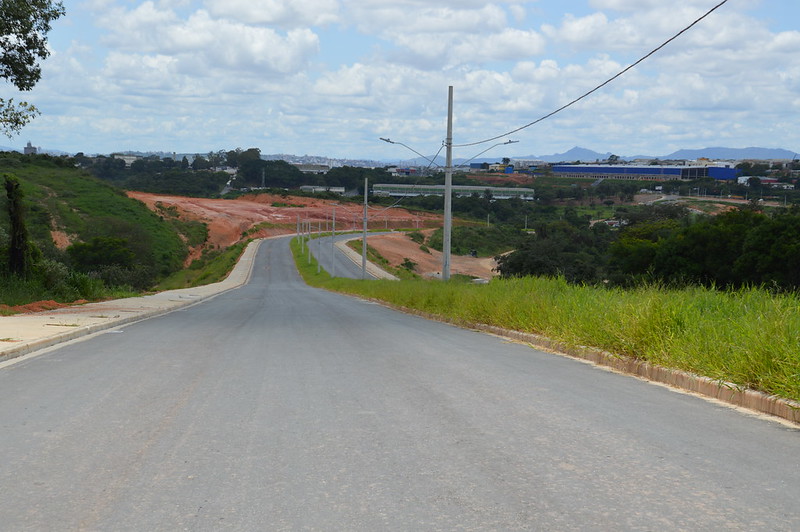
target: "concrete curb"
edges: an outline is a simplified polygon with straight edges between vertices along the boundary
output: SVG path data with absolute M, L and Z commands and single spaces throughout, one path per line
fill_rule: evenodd
M 263 239 L 258 239 L 251 242 L 243 252 L 236 265 L 224 280 L 213 284 L 193 288 L 172 290 L 125 300 L 116 300 L 115 304 L 141 302 L 153 305 L 139 310 L 125 310 L 117 312 L 130 312 L 128 316 L 116 316 L 103 322 L 80 326 L 65 332 L 52 334 L 45 337 L 22 342 L 16 345 L 4 346 L 0 343 L 0 362 L 20 357 L 35 351 L 73 340 L 108 329 L 158 316 L 199 303 L 246 284 L 251 278 L 255 255 Z M 41 313 L 41 319 L 62 315 L 69 316 L 70 306 L 51 313 Z M 100 311 L 106 302 L 85 304 L 84 308 L 92 305 Z M 9 316 L 0 320 L 13 320 L 15 316 Z
M 537 334 L 505 329 L 495 326 L 477 323 L 463 324 L 429 313 L 390 304 L 380 300 L 368 299 L 371 301 L 396 310 L 428 319 L 495 335 L 528 344 L 532 347 L 547 351 L 554 354 L 578 359 L 628 375 L 634 376 L 713 399 L 728 404 L 756 412 L 774 416 L 800 425 L 800 402 L 790 400 L 739 386 L 735 384 L 712 379 L 687 372 L 659 366 L 640 360 L 586 347 L 572 347 Z

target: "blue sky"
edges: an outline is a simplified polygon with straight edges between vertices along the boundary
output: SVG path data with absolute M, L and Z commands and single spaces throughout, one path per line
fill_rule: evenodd
M 8 83 L 0 87 L 0 97 L 29 100 L 43 113 L 18 136 L 0 144 L 20 148 L 29 140 L 36 146 L 70 152 L 103 153 L 126 150 L 206 153 L 210 151 L 257 147 L 266 153 L 400 160 L 415 156 L 404 148 L 377 140 L 386 136 L 429 155 L 439 150 L 445 135 L 448 85 L 454 86 L 454 143 L 468 143 L 502 134 L 539 118 L 602 82 L 673 35 L 720 1 L 714 0 L 552 0 L 486 2 L 474 0 L 64 0 L 67 15 L 57 22 L 50 36 L 51 57 L 43 63 L 43 80 L 29 93 L 18 93 Z M 666 49 L 599 92 L 547 121 L 509 136 L 518 143 L 493 149 L 487 156 L 525 156 L 564 152 L 575 145 L 625 155 L 663 155 L 680 148 L 764 146 L 800 151 L 800 27 L 800 2 L 771 0 L 730 0 L 721 8 Z M 492 144 L 456 150 L 455 156 L 469 158 Z

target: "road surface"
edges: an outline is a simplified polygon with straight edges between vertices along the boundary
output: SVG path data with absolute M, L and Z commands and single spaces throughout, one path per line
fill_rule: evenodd
M 668 389 L 494 337 L 404 315 L 371 303 L 306 287 L 295 274 L 286 239 L 263 242 L 250 283 L 198 305 L 54 349 L 0 369 L 0 422 L 2 438 L 0 527 L 4 530 L 193 530 L 800 530 L 800 433 L 797 428 L 759 418 Z

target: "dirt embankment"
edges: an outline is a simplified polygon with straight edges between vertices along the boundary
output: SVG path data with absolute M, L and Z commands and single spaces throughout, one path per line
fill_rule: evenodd
M 382 235 L 374 235 L 369 238 L 370 245 L 378 251 L 392 266 L 397 267 L 404 263 L 407 258 L 416 264 L 414 271 L 425 277 L 441 278 L 442 253 L 429 248 L 425 250 L 405 233 L 399 232 Z M 476 258 L 469 256 L 461 256 L 451 255 L 451 274 L 461 274 L 488 280 L 497 274 L 494 270 L 496 263 L 493 258 Z M 429 235 L 433 230 L 425 230 L 423 234 Z
M 244 232 L 257 238 L 296 233 L 298 219 L 309 222 L 314 230 L 330 230 L 335 210 L 337 231 L 360 231 L 363 227 L 363 206 L 356 204 L 341 204 L 335 201 L 267 194 L 248 195 L 232 200 L 210 199 L 169 196 L 137 192 L 128 192 L 129 196 L 141 201 L 154 211 L 159 212 L 158 203 L 164 208 L 174 207 L 181 217 L 206 223 L 209 230 L 209 237 L 204 246 L 193 249 L 189 261 L 200 255 L 204 247 L 224 248 L 242 240 Z M 395 267 L 409 259 L 417 264 L 415 271 L 421 275 L 435 277 L 441 275 L 441 253 L 434 250 L 425 251 L 403 233 L 370 236 L 370 244 Z M 441 225 L 442 217 L 434 214 L 412 212 L 399 208 L 374 208 L 369 211 L 369 229 L 424 229 Z M 452 256 L 451 261 L 451 272 L 489 279 L 495 266 L 493 259 Z
M 207 241 L 191 250 L 186 265 L 201 255 L 204 249 L 224 249 L 246 237 L 265 237 L 296 233 L 298 220 L 309 221 L 314 230 L 330 231 L 335 210 L 337 231 L 361 231 L 363 227 L 363 206 L 355 204 L 341 204 L 335 201 L 267 194 L 254 194 L 230 200 L 195 198 L 130 191 L 127 196 L 143 202 L 153 211 L 162 214 L 173 207 L 181 218 L 206 223 L 209 233 Z M 394 266 L 398 266 L 408 259 L 417 264 L 415 271 L 420 275 L 434 277 L 441 275 L 441 253 L 434 250 L 426 252 L 403 233 L 370 236 L 370 244 Z M 442 217 L 434 214 L 411 212 L 401 208 L 376 207 L 369 210 L 369 229 L 421 229 L 442 226 Z M 451 272 L 489 279 L 493 274 L 494 260 L 454 256 L 451 259 Z M 35 312 L 66 306 L 54 301 L 43 301 L 12 308 L 17 312 Z M 72 242 L 71 236 L 54 229 L 52 233 L 54 241 L 59 248 L 67 248 Z

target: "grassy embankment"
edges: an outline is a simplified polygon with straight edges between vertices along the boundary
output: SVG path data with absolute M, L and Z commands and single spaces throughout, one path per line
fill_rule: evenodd
M 248 239 L 237 243 L 223 250 L 206 252 L 202 257 L 196 260 L 186 269 L 176 272 L 160 282 L 156 287 L 156 291 L 161 291 L 200 286 L 214 283 L 224 280 L 231 271 L 238 261 L 251 239 Z
M 790 399 L 800 400 L 800 296 L 793 294 L 775 294 L 756 288 L 725 292 L 704 288 L 670 289 L 652 286 L 629 290 L 574 286 L 561 279 L 529 278 L 491 281 L 488 285 L 420 280 L 394 281 L 356 281 L 331 277 L 325 272 L 317 273 L 316 261 L 308 264 L 305 256 L 296 263 L 306 282 L 315 286 L 375 299 L 437 315 L 464 325 L 479 323 L 539 334 L 571 346 L 589 346 L 620 355 L 634 357 L 659 365 L 679 369 Z M 291 246 L 298 257 L 299 244 L 295 238 Z
M 30 156 L 0 152 L 0 174 L 8 174 L 17 178 L 23 193 L 24 219 L 30 241 L 35 249 L 30 275 L 23 279 L 9 274 L 5 267 L 0 267 L 0 303 L 13 306 L 48 299 L 64 302 L 122 297 L 153 285 L 151 281 L 179 269 L 187 252 L 186 245 L 180 237 L 183 230 L 203 239 L 205 228 L 197 224 L 185 223 L 179 224 L 177 219 L 167 219 L 152 212 L 141 203 L 126 197 L 123 192 L 88 175 L 65 160 L 42 156 Z M 135 268 L 115 267 L 106 270 L 115 282 L 105 282 L 72 265 L 67 253 L 56 248 L 51 234 L 53 230 L 62 232 L 73 242 L 88 242 L 97 237 L 124 238 L 126 251 L 132 254 Z M 10 230 L 7 200 L 4 193 L 0 198 L 0 257 L 6 261 Z

